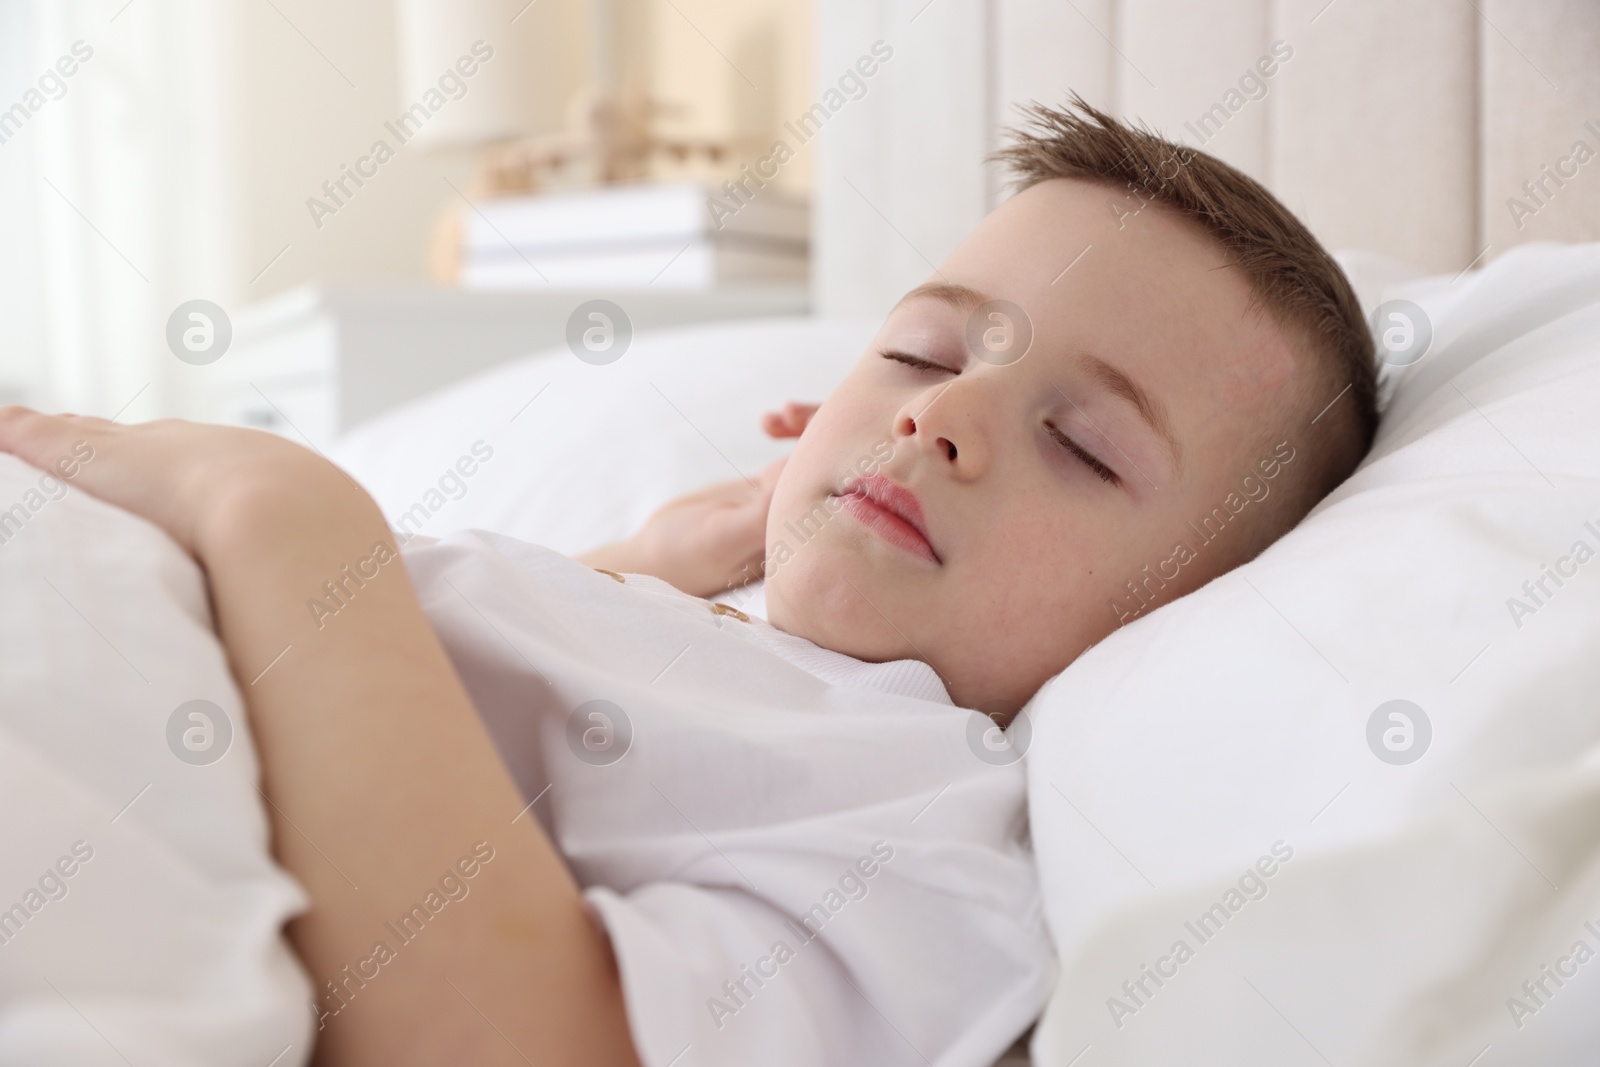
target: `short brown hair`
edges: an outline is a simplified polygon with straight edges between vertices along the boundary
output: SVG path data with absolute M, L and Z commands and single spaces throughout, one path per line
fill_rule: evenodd
M 1294 435 L 1307 443 L 1308 463 L 1279 504 L 1282 520 L 1267 541 L 1289 528 L 1352 472 L 1370 447 L 1378 424 L 1374 346 L 1358 300 L 1343 271 L 1302 222 L 1258 182 L 1212 156 L 1164 138 L 1147 127 L 1130 126 L 1089 105 L 1075 92 L 1063 110 L 1034 103 L 1021 109 L 1025 124 L 1010 130 L 1010 143 L 990 157 L 1009 166 L 1017 191 L 1047 179 L 1066 178 L 1100 182 L 1133 191 L 1194 221 L 1210 234 L 1250 282 L 1257 301 L 1281 327 L 1299 338 L 1314 360 L 1310 394 L 1300 397 L 1292 414 L 1322 425 Z

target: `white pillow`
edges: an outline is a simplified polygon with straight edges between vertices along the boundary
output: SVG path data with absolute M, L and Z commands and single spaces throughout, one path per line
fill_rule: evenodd
M 1257 560 L 1120 629 L 1049 684 L 1031 703 L 1030 820 L 1063 976 L 1033 1041 L 1036 1063 L 1065 1064 L 1091 1046 L 1094 1065 L 1296 1063 L 1447 1065 L 1523 1063 L 1591 1063 L 1600 1024 L 1600 962 L 1576 962 L 1600 947 L 1600 561 L 1600 483 L 1600 245 L 1518 247 L 1476 274 L 1397 282 L 1369 295 L 1415 302 L 1432 322 L 1433 347 L 1398 375 L 1375 447 L 1358 472 Z M 1413 710 L 1391 719 L 1395 699 L 1421 707 L 1432 739 Z M 1577 972 L 1557 987 L 1540 966 Z M 1558 587 L 1544 567 L 1570 572 Z
M 436 535 L 465 527 L 491 530 L 573 554 L 632 533 L 661 503 L 710 483 L 754 475 L 792 447 L 760 433 L 758 415 L 789 400 L 821 400 L 847 372 L 877 328 L 877 323 L 781 318 L 662 330 L 637 336 L 620 359 L 604 366 L 582 362 L 564 347 L 517 360 L 397 409 L 348 432 L 327 453 L 365 486 L 400 532 Z M 491 458 L 477 463 L 471 449 L 480 440 Z M 465 456 L 475 472 L 463 478 L 454 467 Z
M 0 858 L 0 1062 L 41 1067 L 141 1064 L 255 1067 L 306 1063 L 311 1048 L 310 984 L 282 936 L 282 924 L 306 905 L 302 890 L 271 859 L 251 735 L 212 620 L 204 579 L 197 564 L 157 527 L 0 452 L 0 788 L 6 827 Z

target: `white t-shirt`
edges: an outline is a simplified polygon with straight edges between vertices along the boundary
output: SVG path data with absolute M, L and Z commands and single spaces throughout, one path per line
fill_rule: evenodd
M 985 718 L 953 705 L 932 669 L 917 660 L 872 665 L 841 655 L 643 576 L 612 577 L 546 549 L 480 530 L 438 540 L 417 536 L 402 551 L 418 596 L 513 774 L 540 823 L 566 859 L 616 951 L 633 1038 L 646 1067 L 897 1065 L 987 1067 L 1042 1010 L 1055 971 L 1026 833 L 1023 764 L 996 765 L 980 757 Z

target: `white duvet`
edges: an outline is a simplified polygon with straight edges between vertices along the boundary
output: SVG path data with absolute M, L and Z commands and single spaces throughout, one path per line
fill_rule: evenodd
M 267 1067 L 303 1063 L 310 1051 L 309 985 L 281 934 L 282 924 L 304 904 L 301 889 L 271 862 L 252 740 L 212 625 L 202 574 L 189 557 L 157 528 L 0 452 L 0 782 L 0 910 L 0 1065 L 7 1067 L 85 1067 L 159 1064 L 186 1067 Z

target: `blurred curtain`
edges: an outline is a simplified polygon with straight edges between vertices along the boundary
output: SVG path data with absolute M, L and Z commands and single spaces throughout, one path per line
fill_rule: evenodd
M 304 284 L 414 285 L 426 279 L 426 245 L 441 208 L 458 202 L 471 162 L 470 152 L 407 148 L 335 219 L 319 227 L 306 200 L 370 146 L 401 107 L 396 67 L 395 0 L 0 0 L 0 201 L 0 399 L 135 421 L 160 416 L 211 417 L 210 390 L 229 365 L 189 366 L 167 351 L 165 324 L 179 303 L 212 300 L 233 317 Z M 545 107 L 555 116 L 587 74 L 581 48 L 587 11 L 581 0 L 493 0 L 501 27 L 490 31 L 500 64 L 559 63 L 563 81 Z M 57 86 L 55 66 L 76 47 L 93 55 Z
M 0 402 L 31 400 L 44 389 L 45 322 L 42 307 L 42 287 L 37 269 L 41 247 L 35 193 L 37 169 L 35 139 L 17 134 L 0 147 Z M 33 6 L 20 0 L 0 0 L 0 100 L 8 107 L 19 99 L 28 80 L 24 72 L 32 66 Z
M 152 412 L 193 410 L 195 383 L 165 349 L 165 321 L 176 304 L 204 293 L 227 256 L 223 198 L 229 189 L 218 120 L 232 85 L 220 57 L 230 5 L 168 0 L 0 0 L 0 217 L 0 397 L 47 408 L 135 420 Z

